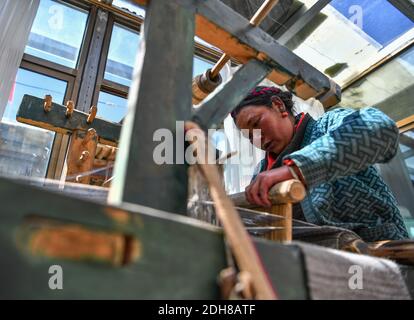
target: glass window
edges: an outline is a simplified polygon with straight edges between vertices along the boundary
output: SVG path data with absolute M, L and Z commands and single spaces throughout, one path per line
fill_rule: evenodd
M 105 73 L 105 79 L 130 87 L 132 79 L 133 68 L 135 63 L 136 53 L 137 53 L 140 40 L 140 37 L 138 33 L 128 29 L 118 24 L 115 24 L 112 33 Z
M 400 135 L 400 147 L 405 164 L 406 165 L 408 174 L 412 184 L 413 184 L 414 187 L 414 130 L 410 130 L 410 131 L 405 132 Z
M 98 111 L 97 116 L 104 119 L 115 122 L 119 122 L 125 117 L 127 108 L 127 99 L 122 97 L 105 92 L 101 91 L 99 95 L 98 102 Z M 203 73 L 207 69 L 212 67 L 214 65 L 212 63 L 197 57 L 194 57 L 193 74 L 194 76 Z M 130 85 L 131 78 L 123 83 Z M 107 78 L 115 79 L 114 75 L 110 74 Z M 123 80 L 127 80 L 124 77 Z M 130 72 L 132 73 L 132 68 Z
M 413 103 L 414 99 L 414 46 L 382 66 L 370 74 L 354 83 L 343 92 L 340 105 L 345 106 L 359 108 L 367 106 L 375 106 L 379 108 L 396 121 L 406 118 L 414 113 Z
M 4 115 L 0 125 L 0 173 L 4 175 L 11 175 L 37 177 L 45 177 L 46 173 L 54 137 L 54 133 L 49 131 L 16 122 L 16 113 L 20 105 L 24 94 L 28 94 L 40 97 L 44 97 L 45 94 L 52 94 L 54 102 L 63 103 L 67 85 L 66 82 L 23 69 L 19 69 L 13 89 L 10 95 L 8 104 Z
M 392 191 L 395 196 L 401 213 L 412 238 L 414 238 L 414 234 L 411 229 L 414 229 L 414 203 L 412 200 L 414 196 L 414 129 L 400 134 L 400 148 L 396 155 L 390 162 L 383 164 L 379 164 L 377 165 L 383 178 Z
M 112 33 L 105 72 L 105 79 L 130 87 L 132 80 L 132 75 L 140 40 L 139 34 L 118 24 L 115 24 Z M 201 74 L 207 69 L 213 66 L 211 62 L 198 57 L 194 57 L 193 66 L 193 75 Z
M 80 50 L 84 36 L 88 16 L 87 12 L 59 2 L 50 0 L 41 0 L 37 14 L 33 24 L 25 52 L 28 54 L 44 59 L 72 68 L 76 68 Z
M 98 106 L 98 110 L 97 117 L 114 122 L 119 122 L 125 117 L 127 108 L 127 99 L 111 94 L 101 91 L 99 95 L 98 103 L 97 108 Z
M 370 67 L 414 37 L 414 23 L 386 0 L 334 0 L 325 7 L 318 16 L 285 45 L 312 65 L 332 78 L 340 85 L 344 85 L 353 79 L 359 74 Z

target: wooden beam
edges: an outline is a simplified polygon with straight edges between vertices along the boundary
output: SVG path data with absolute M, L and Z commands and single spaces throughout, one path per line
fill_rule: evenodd
M 110 188 L 109 200 L 114 204 L 125 202 L 137 203 L 155 208 L 177 213 L 186 214 L 187 208 L 187 168 L 182 159 L 182 164 L 177 163 L 175 155 L 184 159 L 184 150 L 178 150 L 179 143 L 174 143 L 170 146 L 174 152 L 174 164 L 157 164 L 154 159 L 154 149 L 161 143 L 154 140 L 154 134 L 157 130 L 162 129 L 174 134 L 177 141 L 184 142 L 184 135 L 183 128 L 176 133 L 176 122 L 190 119 L 192 105 L 191 100 L 191 91 L 194 45 L 194 22 L 195 8 L 191 0 L 185 0 L 182 6 L 177 0 L 167 2 L 160 0 L 152 0 L 147 10 L 144 25 L 144 36 L 141 41 L 132 85 L 129 94 L 128 111 L 122 129 L 118 155 L 115 163 L 114 178 Z
M 93 127 L 96 130 L 99 137 L 100 142 L 114 146 L 118 144 L 121 129 L 121 125 L 97 118 L 90 124 L 87 123 L 88 114 L 74 109 L 72 116 L 68 117 L 66 115 L 66 107 L 57 103 L 53 103 L 50 112 L 44 112 L 43 105 L 44 100 L 40 98 L 28 95 L 24 95 L 20 106 L 16 116 L 17 121 L 59 133 L 65 134 L 69 134 L 76 130 L 86 131 Z
M 97 15 L 92 37 L 91 44 L 82 77 L 81 82 L 79 95 L 78 96 L 77 105 L 80 110 L 86 112 L 91 107 L 95 91 L 96 84 L 102 51 L 108 20 L 109 13 L 101 9 L 98 9 Z
M 335 83 L 336 90 L 331 90 L 331 84 L 328 77 L 283 46 L 265 32 L 259 28 L 250 26 L 249 21 L 218 0 L 197 1 L 196 30 L 196 35 L 205 41 L 223 50 L 224 52 L 240 62 L 245 63 L 254 58 L 265 62 L 274 70 L 269 74 L 268 78 L 279 85 L 285 85 L 294 93 L 301 98 L 306 100 L 311 97 L 316 97 L 328 92 L 333 95 L 332 99 L 324 98 L 325 107 L 330 107 L 325 103 L 336 103 L 340 101 L 340 96 L 335 95 L 340 91 L 340 87 Z M 148 0 L 133 0 L 136 4 L 144 6 L 147 4 Z
M 193 121 L 198 123 L 202 129 L 206 130 L 216 125 L 219 125 L 234 108 L 239 103 L 243 100 L 250 90 L 257 86 L 267 75 L 270 71 L 270 68 L 262 62 L 252 59 L 239 69 L 228 82 L 222 84 L 202 102 L 198 110 L 193 116 Z
M 222 233 L 218 229 L 196 220 L 149 208 L 131 204 L 120 207 L 111 207 L 70 197 L 17 183 L 0 177 L 0 201 L 2 205 L 0 236 L 2 240 L 0 244 L 0 267 L 10 272 L 0 274 L 0 297 L 28 298 L 33 297 L 49 299 L 66 298 L 130 298 L 155 299 L 159 298 L 194 299 L 219 299 L 219 289 L 216 283 L 217 275 L 226 265 Z M 64 290 L 50 290 L 48 286 L 49 277 L 48 268 L 54 264 L 59 264 L 63 268 Z M 112 254 L 108 250 L 112 241 L 128 241 L 135 244 L 134 252 L 128 252 L 128 248 L 113 248 Z M 130 257 L 124 262 L 118 256 Z

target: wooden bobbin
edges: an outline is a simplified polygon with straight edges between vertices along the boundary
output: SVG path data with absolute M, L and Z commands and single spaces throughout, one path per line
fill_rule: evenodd
M 52 103 L 53 103 L 52 99 L 53 100 L 51 95 L 45 95 L 44 99 L 44 103 L 43 107 L 45 112 L 50 112 L 52 108 Z
M 72 135 L 68 153 L 67 164 L 68 162 L 68 170 L 67 175 L 70 179 L 70 181 L 78 182 L 84 184 L 89 184 L 91 180 L 90 174 L 85 174 L 93 169 L 94 160 L 97 148 L 98 140 L 98 136 L 96 130 L 91 127 L 87 132 L 80 130 L 75 130 Z
M 65 114 L 67 118 L 70 118 L 72 115 L 74 111 L 75 106 L 73 101 L 69 100 L 66 104 L 66 112 Z
M 96 116 L 97 112 L 97 106 L 92 106 L 89 111 L 89 114 L 87 119 L 87 123 L 90 124 L 93 122 Z

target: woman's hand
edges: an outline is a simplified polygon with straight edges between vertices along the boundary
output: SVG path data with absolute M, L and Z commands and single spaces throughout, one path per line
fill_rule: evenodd
M 269 190 L 276 184 L 283 181 L 292 179 L 294 178 L 291 173 L 287 166 L 283 166 L 276 169 L 265 171 L 257 175 L 256 177 L 245 190 L 246 200 L 252 204 L 265 207 L 271 207 L 271 203 L 268 196 Z

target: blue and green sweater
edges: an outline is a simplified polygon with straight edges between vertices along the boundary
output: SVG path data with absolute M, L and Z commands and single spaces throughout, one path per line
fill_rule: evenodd
M 306 220 L 317 225 L 326 225 L 349 229 L 354 231 L 366 241 L 375 241 L 389 239 L 401 239 L 408 238 L 408 234 L 394 196 L 374 166 L 375 163 L 385 163 L 392 159 L 397 152 L 399 132 L 395 122 L 378 109 L 371 107 L 357 110 L 344 108 L 335 109 L 326 113 L 317 120 L 309 119 L 301 145 L 298 150 L 283 157 L 284 160 L 289 159 L 293 160 L 300 170 L 304 178 L 308 188 L 306 197 L 301 203 L 303 214 Z M 267 169 L 267 160 L 263 159 L 255 172 L 261 172 Z

